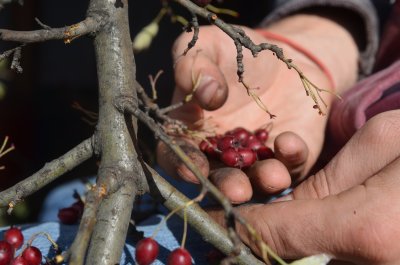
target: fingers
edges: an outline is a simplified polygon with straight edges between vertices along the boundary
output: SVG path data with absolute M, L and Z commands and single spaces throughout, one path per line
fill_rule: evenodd
M 246 202 L 250 200 L 253 194 L 253 190 L 249 179 L 245 173 L 241 170 L 234 168 L 226 167 L 225 167 L 210 171 L 210 179 L 213 183 L 233 204 L 237 204 Z
M 237 208 L 240 214 L 247 219 L 262 236 L 265 241 L 278 252 L 281 257 L 291 259 L 307 256 L 318 253 L 328 253 L 341 260 L 351 261 L 356 264 L 396 264 L 400 259 L 400 250 L 391 244 L 400 236 L 400 231 L 396 228 L 400 215 L 400 206 L 394 202 L 399 200 L 398 188 L 400 184 L 398 173 L 400 169 L 400 147 L 396 140 L 399 136 L 400 128 L 399 118 L 400 110 L 382 113 L 370 120 L 349 142 L 324 169 L 316 175 L 305 181 L 296 188 L 288 201 L 282 201 L 269 204 L 249 205 L 242 206 Z M 250 246 L 259 254 L 257 246 L 241 226 L 240 231 L 246 243 Z M 223 224 L 223 213 L 216 211 L 209 213 Z
M 279 193 L 291 186 L 292 180 L 304 175 L 304 171 L 308 156 L 308 148 L 304 141 L 296 134 L 292 132 L 284 132 L 277 136 L 274 142 L 275 156 L 276 159 L 270 159 L 258 161 L 246 171 L 254 189 L 254 192 L 260 199 L 266 196 Z M 233 179 L 229 181 L 233 183 Z
M 376 116 L 367 122 L 349 141 L 335 157 L 330 161 L 326 167 L 313 176 L 310 177 L 300 184 L 293 192 L 291 196 L 297 199 L 318 198 L 322 198 L 332 194 L 336 194 L 349 188 L 364 182 L 368 178 L 379 171 L 379 170 L 399 156 L 400 152 L 400 142 L 398 141 L 400 134 L 400 110 L 386 112 Z
M 208 32 L 211 28 L 207 27 L 200 31 L 199 40 L 194 48 L 182 57 L 182 53 L 191 39 L 191 35 L 185 33 L 176 40 L 173 51 L 173 55 L 175 62 L 175 74 L 176 88 L 173 98 L 175 102 L 181 100 L 187 95 L 193 92 L 195 87 L 194 97 L 194 101 L 202 108 L 206 110 L 213 110 L 218 108 L 223 105 L 227 98 L 228 92 L 228 87 L 224 76 L 217 64 L 218 49 L 215 49 L 213 43 L 216 38 Z
M 328 196 L 322 199 L 295 200 L 268 204 L 248 205 L 239 207 L 235 210 L 250 223 L 262 237 L 264 241 L 276 251 L 279 256 L 288 259 L 295 259 L 320 253 L 327 253 L 338 259 L 352 262 L 359 265 L 386 264 L 397 264 L 400 259 L 400 247 L 392 244 L 400 237 L 400 232 L 397 228 L 400 215 L 400 206 L 394 202 L 400 199 L 398 189 L 400 182 L 398 175 L 400 168 L 400 159 L 399 157 L 361 185 L 357 185 L 337 195 Z M 239 226 L 238 230 L 246 244 L 248 245 L 259 255 L 258 245 L 251 238 L 243 226 Z M 224 224 L 224 212 L 214 210 L 209 212 L 219 223 Z
M 169 175 L 190 182 L 198 184 L 199 182 L 196 176 L 188 169 L 177 155 L 167 146 L 163 142 L 159 142 L 157 148 L 157 161 L 160 166 Z M 208 177 L 209 173 L 209 164 L 207 159 L 205 155 L 199 150 L 195 144 L 185 140 L 181 139 L 176 139 L 174 144 L 178 144 L 186 154 L 198 168 L 204 177 Z
M 305 172 L 304 172 L 309 152 L 307 145 L 302 138 L 293 132 L 284 132 L 279 135 L 275 138 L 274 144 L 275 158 L 284 164 L 294 179 L 298 178 L 305 175 Z
M 289 173 L 286 167 L 279 161 L 275 159 L 266 159 L 268 160 L 258 161 L 250 168 L 246 172 L 249 177 L 257 197 L 262 197 L 266 195 L 276 194 L 291 186 L 291 178 Z

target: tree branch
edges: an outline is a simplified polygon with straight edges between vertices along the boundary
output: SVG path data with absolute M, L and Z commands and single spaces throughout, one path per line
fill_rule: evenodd
M 11 41 L 23 43 L 30 43 L 41 42 L 51 40 L 64 40 L 65 43 L 69 43 L 76 38 L 84 35 L 93 33 L 99 30 L 106 23 L 107 19 L 106 17 L 100 15 L 96 16 L 89 16 L 84 20 L 76 24 L 64 27 L 59 28 L 55 28 L 27 31 L 17 31 L 5 29 L 0 29 L 0 40 L 7 41 Z
M 228 256 L 234 250 L 234 246 L 230 240 L 225 230 L 212 219 L 210 217 L 201 207 L 196 204 L 192 204 L 191 206 L 187 207 L 186 211 L 188 219 L 188 223 L 200 234 L 205 241 L 210 243 Z M 150 192 L 155 198 L 160 197 L 156 195 L 161 195 L 164 201 L 162 203 L 171 211 L 178 208 L 181 208 L 189 202 L 189 199 L 184 195 L 178 191 L 166 181 L 153 169 L 147 165 L 146 166 L 151 179 L 154 179 L 155 185 L 149 184 Z M 243 246 L 240 253 L 235 260 L 238 264 L 246 265 L 251 264 L 257 265 L 258 264 L 264 264 L 253 255 L 247 247 Z M 183 210 L 182 210 L 177 213 L 182 217 L 183 215 Z
M 90 239 L 90 244 L 86 257 L 85 263 L 100 265 L 119 264 L 131 216 L 135 196 L 143 194 L 146 189 L 146 181 L 137 151 L 137 126 L 136 119 L 124 115 L 122 111 L 114 106 L 118 98 L 129 98 L 131 103 L 137 107 L 138 103 L 135 87 L 135 80 L 136 70 L 130 36 L 128 12 L 128 1 L 90 0 L 89 8 L 87 13 L 89 17 L 95 15 L 107 17 L 109 22 L 96 33 L 94 41 L 99 89 L 99 118 L 97 128 L 99 136 L 101 155 L 101 161 L 96 186 L 104 188 L 105 194 L 97 213 L 93 232 Z M 70 264 L 78 265 L 83 263 L 70 261 Z
M 65 154 L 57 159 L 45 164 L 45 166 L 33 175 L 23 180 L 6 190 L 0 192 L 0 207 L 4 207 L 9 206 L 11 211 L 13 207 L 18 202 L 22 200 L 26 197 L 34 193 L 67 172 L 78 166 L 80 164 L 93 156 L 93 137 L 85 140 Z
M 296 71 L 300 79 L 307 94 L 311 97 L 315 104 L 313 108 L 318 110 L 319 114 L 323 115 L 325 114 L 322 108 L 321 103 L 326 109 L 326 104 L 320 95 L 320 92 L 332 92 L 318 87 L 307 78 L 304 74 L 293 62 L 291 58 L 286 58 L 282 49 L 277 45 L 266 43 L 255 44 L 246 34 L 243 29 L 226 23 L 222 20 L 218 18 L 216 14 L 211 12 L 204 8 L 198 6 L 189 0 L 174 0 L 186 8 L 191 12 L 206 19 L 210 24 L 214 24 L 223 31 L 234 41 L 237 52 L 237 73 L 239 81 L 246 88 L 248 95 L 252 97 L 260 108 L 261 108 L 270 115 L 270 119 L 275 117 L 267 108 L 257 95 L 253 92 L 251 88 L 244 80 L 243 76 L 244 70 L 244 66 L 242 62 L 243 54 L 242 47 L 247 48 L 252 53 L 253 57 L 257 57 L 258 53 L 265 50 L 269 50 L 281 61 L 286 64 L 287 67 Z

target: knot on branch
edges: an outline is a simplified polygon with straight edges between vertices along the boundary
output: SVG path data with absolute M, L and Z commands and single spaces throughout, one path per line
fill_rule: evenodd
M 129 176 L 129 173 L 125 172 L 126 171 L 119 169 L 121 168 L 117 165 L 114 166 L 100 167 L 99 171 L 99 175 L 97 183 L 97 187 L 101 190 L 99 190 L 99 195 L 106 196 L 115 192 L 124 185 L 125 181 Z
M 106 11 L 108 10 L 99 9 L 89 8 L 87 14 L 87 18 L 89 18 L 93 20 L 97 26 L 96 30 L 93 32 L 91 33 L 94 33 L 100 29 L 104 28 L 110 21 L 110 16 L 109 12 Z
M 132 96 L 128 95 L 122 95 L 115 98 L 114 105 L 117 110 L 122 113 L 126 112 L 128 110 L 132 111 L 138 108 L 138 106 L 135 99 Z

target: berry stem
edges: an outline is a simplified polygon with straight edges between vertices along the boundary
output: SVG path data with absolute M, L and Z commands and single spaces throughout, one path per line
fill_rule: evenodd
M 187 236 L 187 207 L 185 207 L 184 210 L 184 221 L 183 234 L 181 244 L 181 248 L 184 248 Z
M 195 198 L 189 201 L 180 207 L 177 208 L 172 211 L 166 216 L 164 218 L 159 224 L 154 231 L 151 237 L 153 239 L 161 228 L 161 225 L 167 222 L 168 219 L 174 214 L 179 211 L 183 209 L 185 209 L 196 202 L 197 202 L 201 201 L 204 197 L 204 193 L 203 192 Z M 186 220 L 185 223 L 187 223 Z M 186 211 L 185 212 L 186 214 Z
M 30 239 L 26 243 L 24 248 L 26 248 L 28 246 L 32 245 L 33 241 L 39 236 L 41 235 L 46 237 L 47 239 L 52 245 L 55 250 L 58 250 L 58 244 L 54 241 L 49 233 L 45 232 L 40 232 L 33 234 Z

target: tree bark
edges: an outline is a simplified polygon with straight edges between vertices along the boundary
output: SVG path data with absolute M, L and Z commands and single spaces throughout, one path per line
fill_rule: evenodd
M 116 104 L 122 97 L 138 105 L 135 88 L 135 75 L 136 68 L 131 43 L 128 16 L 128 0 L 91 0 L 88 11 L 88 17 L 93 13 L 100 14 L 108 19 L 108 23 L 96 35 L 94 40 L 99 86 L 99 115 L 98 128 L 101 159 L 97 183 L 98 187 L 104 187 L 106 194 L 97 214 L 97 219 L 91 239 L 86 264 L 107 265 L 119 263 L 124 245 L 133 206 L 135 196 L 144 192 L 145 178 L 136 150 L 136 135 L 137 127 L 136 120 L 126 116 L 117 108 Z

